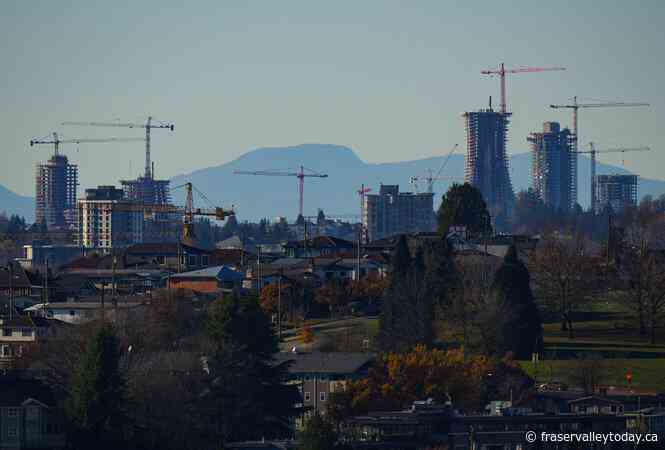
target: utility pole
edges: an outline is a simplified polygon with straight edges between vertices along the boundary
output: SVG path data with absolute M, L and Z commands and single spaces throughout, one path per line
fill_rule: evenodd
M 283 269 L 280 269 L 280 271 L 278 277 L 278 339 L 280 343 L 281 341 L 282 322 L 281 301 L 281 280 L 283 273 Z
M 13 268 L 11 259 L 10 258 L 9 265 L 9 310 L 10 308 L 9 314 L 9 318 L 12 319 L 14 314 L 14 307 L 13 284 Z

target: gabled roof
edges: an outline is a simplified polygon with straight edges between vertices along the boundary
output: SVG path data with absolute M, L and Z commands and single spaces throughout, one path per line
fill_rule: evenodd
M 340 374 L 352 374 L 359 371 L 375 360 L 374 355 L 367 353 L 343 353 L 339 352 L 332 353 L 314 352 L 312 353 L 278 353 L 275 359 L 278 364 L 287 362 L 291 362 L 288 370 L 291 373 L 317 373 Z
M 568 402 L 570 404 L 585 402 L 594 402 L 612 404 L 618 405 L 622 405 L 621 402 L 604 397 L 592 395 L 575 399 Z
M 331 236 L 318 236 L 311 239 L 285 242 L 282 247 L 289 248 L 305 248 L 305 247 L 314 249 L 329 248 L 353 248 L 356 244 L 353 242 L 343 239 Z
M 18 264 L 12 263 L 12 275 L 13 273 L 12 286 L 15 288 L 23 288 L 30 287 L 31 283 L 25 270 Z M 5 266 L 6 267 L 0 267 L 0 287 L 4 288 L 8 288 L 10 283 L 10 272 L 9 268 Z
M 237 272 L 226 266 L 214 266 L 203 269 L 192 271 L 176 274 L 170 276 L 171 279 L 187 279 L 198 278 L 202 279 L 209 278 L 214 278 L 223 281 L 235 281 L 244 279 L 244 274 L 240 272 Z

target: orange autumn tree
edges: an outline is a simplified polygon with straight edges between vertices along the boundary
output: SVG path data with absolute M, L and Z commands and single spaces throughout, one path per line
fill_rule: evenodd
M 419 345 L 409 352 L 403 353 L 388 353 L 378 360 L 365 379 L 349 384 L 348 389 L 351 394 L 353 410 L 358 413 L 374 410 L 397 410 L 410 406 L 414 401 L 432 398 L 437 402 L 444 403 L 450 399 L 455 409 L 481 410 L 489 400 L 507 399 L 511 388 L 516 392 L 528 392 L 533 382 L 513 360 L 493 360 L 485 356 L 469 356 L 465 359 L 463 350 L 457 349 L 447 351 L 427 348 Z

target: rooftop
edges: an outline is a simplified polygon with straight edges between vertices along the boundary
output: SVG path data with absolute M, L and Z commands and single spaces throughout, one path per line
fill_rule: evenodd
M 291 361 L 289 368 L 289 373 L 335 373 L 352 374 L 362 369 L 375 359 L 374 355 L 369 353 L 332 353 L 314 352 L 312 353 L 279 353 L 276 357 L 276 362 L 281 363 Z

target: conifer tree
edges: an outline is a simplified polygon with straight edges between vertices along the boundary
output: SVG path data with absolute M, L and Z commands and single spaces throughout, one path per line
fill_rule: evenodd
M 65 409 L 70 435 L 70 439 L 75 448 L 114 448 L 122 443 L 124 426 L 127 424 L 126 407 L 126 383 L 119 369 L 120 354 L 118 340 L 111 325 L 105 323 L 88 343 L 74 371 L 69 396 L 66 401 Z
M 503 263 L 496 273 L 491 288 L 492 295 L 490 301 L 495 303 L 488 308 L 489 313 L 485 317 L 485 328 L 491 336 L 488 340 L 492 346 L 489 351 L 500 356 L 509 351 L 513 352 L 518 359 L 525 359 L 530 357 L 532 353 L 542 351 L 543 337 L 542 321 L 530 285 L 530 275 L 528 270 L 518 257 L 516 249 L 513 244 L 505 255 Z

